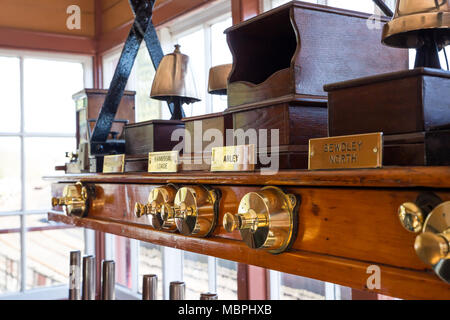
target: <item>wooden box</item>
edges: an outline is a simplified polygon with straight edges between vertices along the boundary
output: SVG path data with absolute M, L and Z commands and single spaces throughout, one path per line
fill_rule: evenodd
M 85 142 L 90 142 L 90 136 L 94 128 L 97 119 L 107 94 L 109 90 L 97 89 L 85 89 L 75 94 L 72 97 L 76 104 L 76 124 L 77 130 L 76 134 L 77 142 L 77 146 Z M 125 91 L 117 112 L 115 119 L 124 121 L 113 123 L 111 130 L 112 132 L 116 132 L 118 137 L 122 135 L 124 126 L 126 121 L 132 125 L 135 121 L 135 91 Z
M 449 134 L 450 124 L 450 72 L 434 69 L 418 68 L 416 69 L 384 74 L 326 85 L 325 89 L 329 95 L 328 109 L 329 113 L 329 136 L 338 136 L 377 132 L 384 132 L 384 154 L 383 165 L 450 165 L 450 138 Z
M 416 69 L 384 74 L 348 81 L 326 85 L 325 89 L 329 96 L 329 136 L 337 136 L 381 131 L 386 135 L 422 132 L 446 128 L 450 128 L 450 72 L 436 69 L 418 68 Z
M 296 1 L 287 4 L 243 22 L 226 30 L 228 44 L 233 55 L 233 67 L 229 78 L 228 95 L 230 108 L 283 97 L 300 95 L 303 97 L 314 98 L 327 96 L 323 89 L 324 84 L 387 72 L 408 69 L 408 50 L 398 50 L 381 45 L 380 30 L 368 27 L 369 15 L 351 11 Z
M 221 146 L 226 146 L 226 131 L 233 128 L 231 115 L 221 112 L 186 118 L 182 119 L 185 125 L 185 145 L 182 157 L 182 171 L 209 171 L 210 169 L 211 150 L 208 149 L 211 143 L 216 143 Z M 204 141 L 205 135 L 211 129 L 221 134 L 222 138 L 219 142 L 212 139 L 212 141 Z M 200 143 L 195 144 L 195 136 L 199 140 Z
M 273 100 L 265 104 L 258 103 L 251 106 L 245 106 L 227 109 L 226 113 L 232 114 L 233 128 L 235 131 L 241 129 L 245 132 L 250 129 L 255 129 L 258 137 L 258 160 L 261 153 L 268 154 L 262 145 L 263 141 L 260 140 L 260 130 L 267 130 L 267 140 L 266 144 L 268 148 L 272 147 L 271 138 L 271 130 L 279 130 L 279 169 L 306 169 L 308 166 L 308 149 L 309 139 L 327 137 L 327 105 L 326 100 L 298 98 L 294 100 L 286 99 Z M 257 168 L 265 167 L 266 166 L 258 161 Z M 234 140 L 234 145 L 239 144 Z
M 126 162 L 125 165 L 125 172 L 140 172 L 147 171 L 148 167 L 148 153 L 153 152 L 171 151 L 181 141 L 172 141 L 172 134 L 176 129 L 184 130 L 184 124 L 182 121 L 174 120 L 150 120 L 152 121 L 141 122 L 126 126 L 124 130 Z

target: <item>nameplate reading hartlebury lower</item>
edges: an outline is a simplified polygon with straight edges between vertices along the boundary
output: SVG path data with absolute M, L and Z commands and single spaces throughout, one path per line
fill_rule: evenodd
M 124 171 L 125 156 L 126 155 L 123 154 L 119 155 L 113 155 L 105 156 L 104 159 L 103 169 L 103 173 L 123 173 Z
M 255 167 L 255 145 L 239 145 L 241 146 L 236 146 L 220 147 L 212 148 L 211 167 L 211 172 L 222 172 L 245 171 L 254 171 Z
M 170 151 L 168 152 L 155 152 L 149 153 L 148 172 L 153 173 L 178 173 L 179 155 L 179 151 Z
M 373 133 L 367 134 L 314 139 L 309 140 L 309 170 L 328 169 L 368 168 L 377 168 L 382 166 L 383 137 L 383 133 Z

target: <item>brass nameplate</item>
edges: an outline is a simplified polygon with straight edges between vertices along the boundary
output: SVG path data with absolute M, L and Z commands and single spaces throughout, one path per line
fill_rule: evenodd
M 382 166 L 383 137 L 382 133 L 365 134 L 313 139 L 309 140 L 309 170 L 328 169 L 368 168 L 378 168 Z
M 177 173 L 179 165 L 179 151 L 170 151 L 168 152 L 155 152 L 149 153 L 148 172 L 153 173 Z
M 124 153 L 119 155 L 113 155 L 105 156 L 104 158 L 103 169 L 103 173 L 123 173 L 124 171 L 125 157 Z
M 220 147 L 212 148 L 211 165 L 211 172 L 222 172 L 245 171 L 255 171 L 255 145 L 239 145 L 241 146 L 236 146 Z

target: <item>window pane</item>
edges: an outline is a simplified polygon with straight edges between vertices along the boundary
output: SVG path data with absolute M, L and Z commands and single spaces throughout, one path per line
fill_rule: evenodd
M 217 259 L 217 268 L 216 270 L 217 274 L 216 278 L 217 280 L 217 293 L 220 300 L 237 300 L 237 263 L 232 261 Z
M 351 0 L 328 0 L 328 2 L 327 2 L 329 6 L 337 7 L 350 10 L 359 11 L 369 13 L 374 13 L 375 11 L 375 5 L 373 1 L 371 0 L 357 0 L 359 1 Z
M 115 271 L 116 283 L 117 283 L 130 289 L 132 288 L 132 277 L 131 254 L 131 242 L 129 238 L 118 236 L 113 236 L 114 245 L 114 251 Z
M 209 291 L 208 272 L 208 257 L 204 255 L 197 254 L 188 252 L 184 252 L 183 277 L 186 284 L 186 300 L 199 300 L 201 293 L 205 293 Z
M 282 273 L 281 277 L 280 300 L 325 300 L 325 283 L 321 281 L 316 280 L 293 275 Z
M 21 255 L 20 238 L 20 217 L 14 216 L 9 216 L 7 217 L 0 217 L 0 290 L 0 294 L 10 293 L 20 291 L 20 259 Z
M 12 137 L 0 137 L 0 211 L 6 212 L 7 211 L 17 211 L 21 209 L 21 183 L 20 162 L 21 164 L 20 155 L 20 138 Z
M 26 210 L 45 210 L 50 207 L 51 193 L 51 181 L 44 181 L 42 176 L 61 174 L 61 172 L 56 172 L 54 169 L 56 165 L 62 165 L 68 160 L 65 157 L 65 152 L 73 149 L 76 143 L 74 138 L 25 138 L 25 145 L 26 173 Z
M 54 230 L 38 231 L 46 227 L 59 226 L 55 223 L 47 220 L 47 214 L 43 215 L 35 215 L 27 216 L 26 220 L 28 231 L 26 235 L 27 247 L 27 289 L 65 284 L 69 283 L 69 272 L 70 252 L 78 250 L 84 253 L 84 233 L 82 228 L 65 228 Z
M 218 65 L 232 63 L 232 56 L 227 43 L 225 33 L 224 35 L 224 30 L 232 26 L 232 20 L 233 19 L 229 18 L 221 22 L 211 25 L 212 61 L 212 66 L 216 66 Z M 227 96 L 213 95 L 213 112 L 219 112 L 224 111 L 227 107 Z
M 163 275 L 162 262 L 162 247 L 149 243 L 140 241 L 139 266 L 139 292 L 142 293 L 142 289 L 143 277 L 145 275 L 153 274 L 157 275 L 158 279 L 158 299 L 163 300 L 163 286 L 162 279 Z
M 153 81 L 155 74 L 155 70 L 146 46 L 143 42 L 136 59 L 134 69 L 135 79 L 136 103 L 137 121 L 141 122 L 156 119 L 161 119 L 161 107 L 168 109 L 167 103 L 162 103 L 157 100 L 149 98 Z
M 0 107 L 0 132 L 16 132 L 20 131 L 20 61 L 18 58 L 0 57 L 0 87 L 2 91 Z
M 72 97 L 73 94 L 83 89 L 83 67 L 81 63 L 76 63 L 36 59 L 24 59 L 24 86 L 25 118 L 25 128 L 27 132 L 75 133 L 75 107 Z
M 184 105 L 186 116 L 192 116 L 201 115 L 206 113 L 206 103 L 205 103 L 207 87 L 206 81 L 205 58 L 204 30 L 202 29 L 189 34 L 178 39 L 178 42 L 181 46 L 180 50 L 184 54 L 188 55 L 190 58 L 190 65 L 195 79 L 195 83 L 199 98 L 203 101 L 188 105 Z

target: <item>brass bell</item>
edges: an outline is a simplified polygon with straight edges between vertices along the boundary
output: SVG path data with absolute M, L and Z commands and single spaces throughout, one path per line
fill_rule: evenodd
M 416 59 L 416 67 L 429 67 L 440 68 L 438 51 L 450 43 L 450 7 L 449 0 L 397 0 L 396 10 L 393 19 L 384 26 L 382 38 L 382 42 L 388 46 L 400 48 L 415 48 L 419 50 Z
M 225 64 L 217 66 L 211 68 L 209 74 L 208 89 L 208 93 L 218 95 L 227 95 L 228 79 L 232 69 L 232 64 Z
M 150 97 L 154 99 L 166 101 L 169 103 L 174 103 L 174 109 L 171 120 L 180 120 L 183 116 L 182 105 L 200 101 L 196 90 L 194 78 L 190 68 L 189 57 L 181 53 L 180 49 L 180 45 L 175 45 L 175 51 L 163 57 L 156 72 L 151 91 Z

